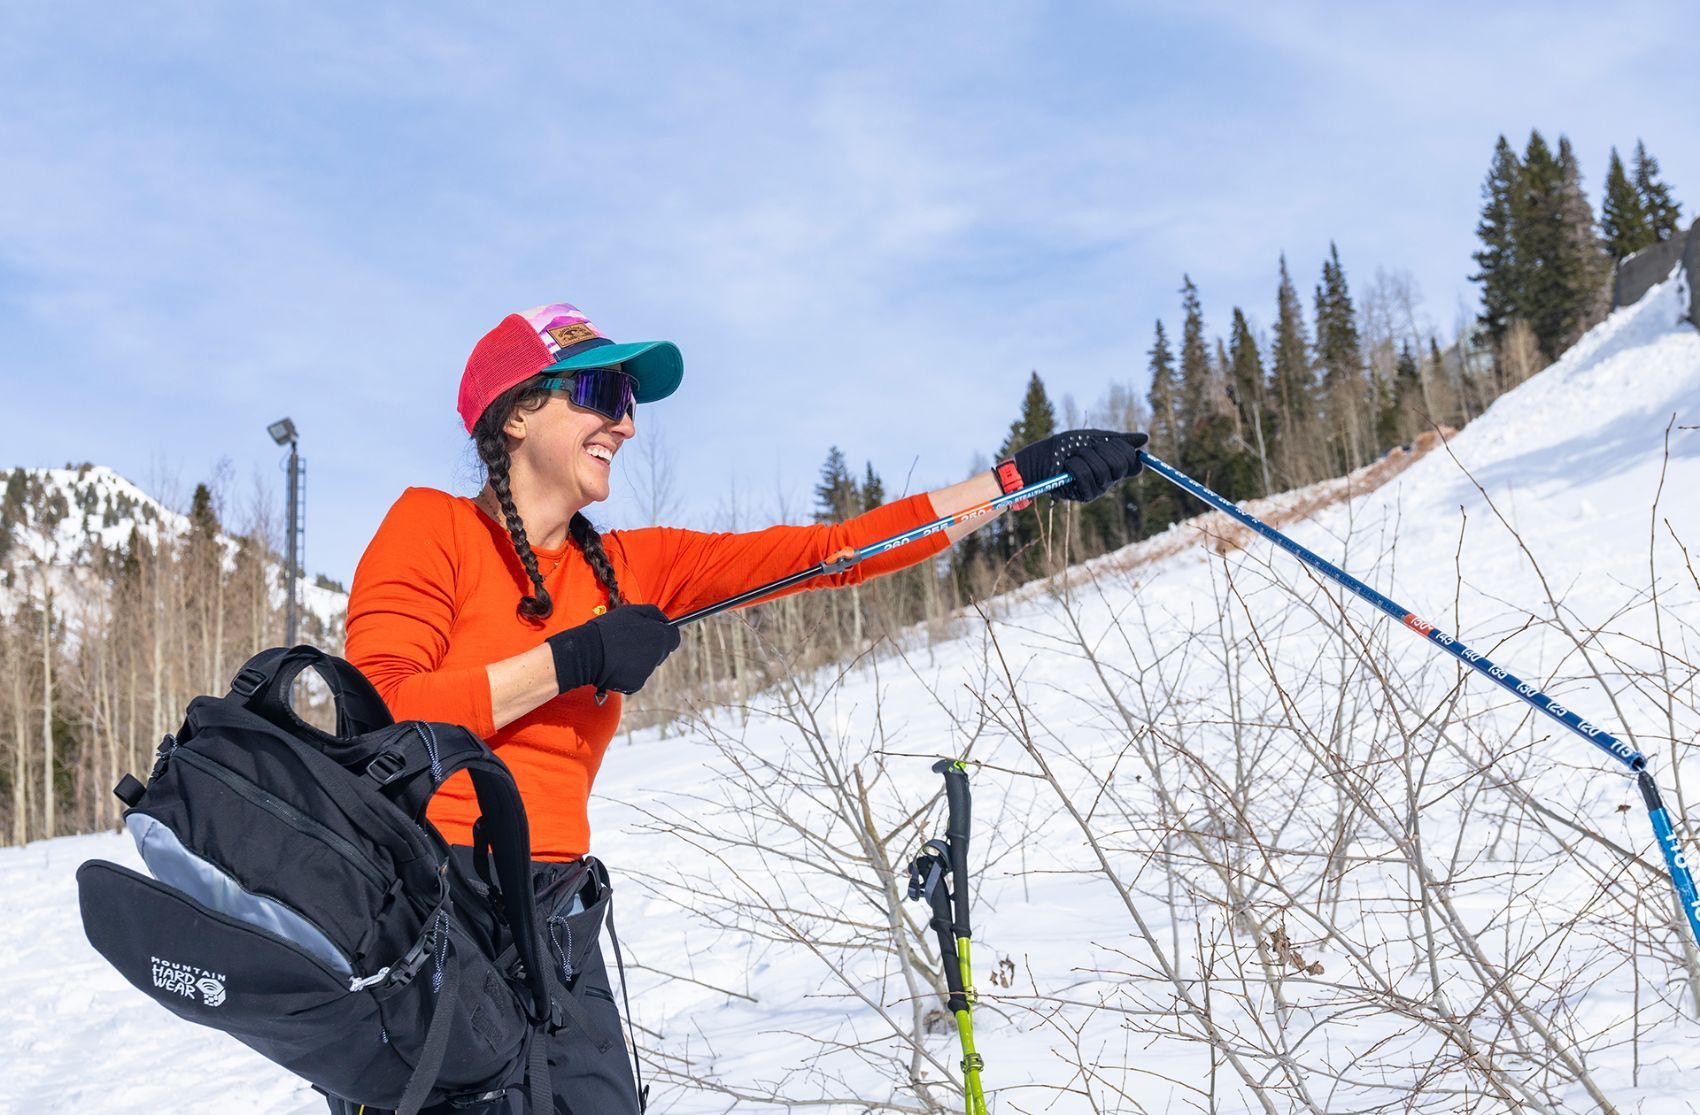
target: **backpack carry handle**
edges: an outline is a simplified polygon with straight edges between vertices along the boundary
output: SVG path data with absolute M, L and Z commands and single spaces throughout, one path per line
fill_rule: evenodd
M 233 679 L 231 691 L 257 714 L 291 730 L 304 732 L 321 743 L 335 743 L 389 726 L 395 722 L 383 700 L 365 676 L 346 661 L 305 643 L 289 648 L 271 648 L 250 658 Z M 335 736 L 305 723 L 293 708 L 291 696 L 293 685 L 302 671 L 311 666 L 329 687 L 337 712 Z

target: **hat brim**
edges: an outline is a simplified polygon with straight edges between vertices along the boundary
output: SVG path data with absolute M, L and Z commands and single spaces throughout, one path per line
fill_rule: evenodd
M 582 351 L 541 369 L 541 373 L 569 372 L 618 364 L 636 380 L 635 398 L 638 403 L 651 403 L 671 395 L 682 381 L 683 365 L 681 351 L 671 342 L 661 341 L 600 345 Z

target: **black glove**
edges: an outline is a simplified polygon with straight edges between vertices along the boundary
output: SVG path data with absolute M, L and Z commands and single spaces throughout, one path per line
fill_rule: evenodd
M 1147 434 L 1084 429 L 1063 432 L 1024 447 L 1014 454 L 1013 459 L 1024 484 L 1032 484 L 1066 471 L 1074 477 L 1074 481 L 1049 493 L 1058 498 L 1086 502 L 1098 498 L 1112 483 L 1137 474 L 1143 467 L 1139 449 L 1149 441 Z
M 586 623 L 552 635 L 546 641 L 552 650 L 558 685 L 562 693 L 587 685 L 624 694 L 635 693 L 644 685 L 656 667 L 680 644 L 681 635 L 657 606 L 646 604 L 618 606 Z

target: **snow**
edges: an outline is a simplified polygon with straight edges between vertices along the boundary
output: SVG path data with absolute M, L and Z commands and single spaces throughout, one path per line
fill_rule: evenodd
M 1213 516 L 1103 559 L 1059 585 L 1032 586 L 958 622 L 958 638 L 928 645 L 924 635 L 754 699 L 748 712 L 704 710 L 680 733 L 641 732 L 610 750 L 592 803 L 596 851 L 613 866 L 635 1015 L 648 1050 L 678 1074 L 656 1082 L 656 1111 L 784 1110 L 743 1096 L 864 1097 L 914 1107 L 903 1087 L 910 1054 L 890 1034 L 910 1018 L 909 994 L 888 951 L 850 946 L 878 940 L 887 900 L 843 816 L 858 777 L 896 869 L 939 827 L 931 756 L 972 754 L 975 809 L 977 1037 L 993 1111 L 1203 1110 L 1208 1079 L 1221 1112 L 1267 1109 L 1207 1047 L 1163 1020 L 1177 993 L 1158 974 L 1160 945 L 1200 996 L 1209 966 L 1252 972 L 1254 947 L 1208 868 L 1161 854 L 1223 846 L 1224 800 L 1238 804 L 1300 902 L 1272 897 L 1256 856 L 1240 852 L 1237 880 L 1320 971 L 1283 980 L 1284 1016 L 1268 1005 L 1274 989 L 1217 978 L 1217 1020 L 1250 1049 L 1278 1017 L 1315 1110 L 1503 1110 L 1455 1070 L 1420 1076 L 1446 1044 L 1421 1022 L 1433 1003 L 1454 1012 L 1482 1058 L 1531 1088 L 1530 1109 L 1597 1110 L 1574 1074 L 1547 1075 L 1494 1021 L 1495 1001 L 1454 948 L 1422 949 L 1408 901 L 1422 882 L 1396 854 L 1407 823 L 1445 900 L 1544 1026 L 1565 1028 L 1595 1085 L 1622 1111 L 1694 1111 L 1683 1081 L 1700 1028 L 1683 994 L 1666 884 L 1556 821 L 1549 832 L 1505 804 L 1519 794 L 1659 866 L 1634 786 L 1601 755 L 1258 540 L 1246 541 Z M 1675 278 L 1596 328 L 1556 365 L 1505 395 L 1468 428 L 1370 491 L 1368 474 L 1256 506 L 1302 543 L 1643 749 L 1663 787 L 1700 785 L 1693 663 L 1700 659 L 1700 585 L 1691 565 L 1700 532 L 1700 335 L 1681 319 L 1687 296 Z M 89 949 L 80 930 L 72 872 L 92 855 L 137 865 L 127 838 L 98 834 L 0 850 L 0 880 L 10 914 L 0 931 L 0 989 L 12 1006 L 0 1048 L 7 1111 L 313 1112 L 324 1108 L 312 1091 L 229 1040 L 174 1019 L 131 989 Z M 1365 795 L 1344 844 L 1331 850 L 1329 819 L 1352 792 Z M 931 1080 L 960 1057 L 947 1030 L 926 1040 Z M 1266 1059 L 1268 1110 L 1303 1109 Z M 1045 767 L 1074 792 L 1065 804 L 1037 776 Z M 1372 1009 L 1361 990 L 1380 979 L 1387 991 Z M 1064 805 L 1088 819 L 1096 849 Z M 990 981 L 1009 960 L 1012 987 Z M 1128 897 L 1101 870 L 1100 849 Z

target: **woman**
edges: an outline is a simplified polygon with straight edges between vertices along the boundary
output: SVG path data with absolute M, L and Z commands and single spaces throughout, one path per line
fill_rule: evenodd
M 606 871 L 589 856 L 588 795 L 621 713 L 620 694 L 636 692 L 680 641 L 667 619 L 815 564 L 845 547 L 866 545 L 1068 469 L 1076 479 L 1058 492 L 1067 499 L 1093 499 L 1112 482 L 1137 472 L 1144 435 L 1077 430 L 1028 446 L 998 468 L 952 486 L 882 506 L 843 523 L 719 535 L 657 527 L 598 535 L 582 512 L 608 497 L 616 455 L 636 432 L 634 406 L 671 395 L 682 379 L 682 358 L 672 343 L 614 344 L 573 306 L 560 302 L 509 316 L 479 341 L 465 367 L 457 407 L 488 474 L 484 488 L 470 500 L 423 488 L 408 489 L 392 508 L 359 563 L 349 601 L 346 653 L 383 695 L 396 718 L 464 723 L 498 750 L 520 785 L 530 823 L 540 919 L 576 910 L 607 886 Z M 637 1113 L 640 1099 L 620 1040 L 602 1055 L 570 1027 L 553 1039 L 550 1055 L 557 1112 Z M 982 518 L 921 539 L 804 587 L 841 587 L 920 562 L 989 519 Z M 441 787 L 429 816 L 451 845 L 469 846 L 478 805 L 463 776 Z M 598 946 L 573 977 L 590 981 L 585 1002 L 606 1032 L 619 1033 L 619 1018 Z

